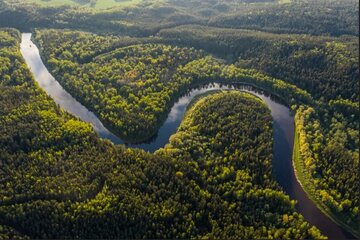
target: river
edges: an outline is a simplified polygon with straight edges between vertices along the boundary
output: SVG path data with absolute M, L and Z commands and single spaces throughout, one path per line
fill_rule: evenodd
M 231 89 L 248 92 L 261 98 L 267 105 L 270 109 L 273 120 L 274 140 L 274 150 L 273 167 L 276 179 L 290 198 L 297 201 L 296 208 L 310 224 L 314 225 L 320 229 L 322 233 L 332 239 L 349 239 L 354 237 L 348 233 L 319 210 L 314 203 L 310 200 L 297 180 L 292 163 L 292 154 L 294 142 L 294 120 L 288 107 L 287 107 L 275 98 L 265 92 L 250 86 L 234 84 L 232 85 L 223 85 L 216 83 L 211 83 L 191 89 L 178 100 L 171 109 L 164 124 L 161 126 L 156 136 L 147 142 L 139 144 L 126 144 L 126 147 L 139 148 L 152 152 L 164 146 L 168 141 L 170 136 L 175 133 L 182 120 L 188 105 L 196 96 L 214 90 L 227 89 Z M 32 42 L 30 33 L 22 33 L 21 52 L 37 83 L 60 107 L 84 121 L 90 123 L 101 138 L 108 139 L 116 144 L 125 144 L 122 140 L 110 132 L 101 122 L 94 113 L 90 111 L 67 92 L 62 87 L 49 72 L 41 59 L 37 46 Z

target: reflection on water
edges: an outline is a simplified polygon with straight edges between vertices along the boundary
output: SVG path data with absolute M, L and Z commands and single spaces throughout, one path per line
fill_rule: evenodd
M 95 114 L 90 111 L 85 107 L 77 101 L 68 93 L 61 86 L 48 71 L 42 61 L 40 57 L 38 48 L 32 43 L 31 38 L 31 34 L 22 34 L 21 52 L 26 62 L 40 87 L 45 90 L 48 95 L 62 108 L 72 114 L 78 117 L 82 120 L 92 124 L 95 131 L 102 137 L 108 138 L 114 140 L 119 139 L 112 134 L 107 130 L 96 116 Z M 121 142 L 120 138 L 118 142 Z
M 141 148 L 148 151 L 153 152 L 162 147 L 168 142 L 169 138 L 172 134 L 176 133 L 177 129 L 181 123 L 187 108 L 190 102 L 197 96 L 205 93 L 210 91 L 219 90 L 228 90 L 230 89 L 248 92 L 261 98 L 268 105 L 271 110 L 274 121 L 283 121 L 282 118 L 286 117 L 285 121 L 290 121 L 292 129 L 290 127 L 289 131 L 293 130 L 293 125 L 292 118 L 289 111 L 286 107 L 275 101 L 270 96 L 265 94 L 259 90 L 253 88 L 253 87 L 245 85 L 237 85 L 233 84 L 231 85 L 225 84 L 211 83 L 193 88 L 181 97 L 179 99 L 174 105 L 171 110 L 166 120 L 159 130 L 156 136 L 150 141 L 144 143 L 136 144 L 127 144 L 128 147 L 134 147 Z M 285 124 L 279 124 L 279 127 L 283 127 Z M 291 136 L 289 136 L 289 140 L 291 140 Z
M 289 110 L 285 105 L 281 104 L 279 100 L 263 91 L 246 85 L 224 85 L 213 83 L 191 89 L 174 104 L 166 120 L 159 130 L 156 136 L 145 143 L 135 144 L 129 144 L 126 146 L 140 148 L 152 152 L 164 146 L 168 141 L 170 136 L 175 133 L 183 118 L 188 105 L 196 96 L 210 91 L 224 89 L 235 89 L 241 91 L 248 92 L 261 98 L 267 105 L 270 108 L 273 119 L 274 139 L 274 147 L 273 166 L 276 179 L 287 194 L 298 202 L 296 206 L 298 211 L 304 216 L 307 221 L 316 226 L 326 235 L 334 239 L 342 239 L 351 238 L 351 235 L 346 233 L 330 219 L 319 210 L 307 196 L 297 181 L 294 172 L 292 165 L 292 156 L 294 136 L 294 122 Z M 41 60 L 38 49 L 31 41 L 31 34 L 22 34 L 21 52 L 24 58 L 40 87 L 44 89 L 53 99 L 58 105 L 70 113 L 91 124 L 100 137 L 111 140 L 113 143 L 120 144 L 124 142 L 119 138 L 106 129 L 96 115 L 77 101 L 68 93 L 67 93 L 48 71 Z

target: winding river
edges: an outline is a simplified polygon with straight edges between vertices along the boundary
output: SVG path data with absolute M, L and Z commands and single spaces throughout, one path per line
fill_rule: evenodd
M 276 179 L 289 196 L 297 201 L 296 208 L 310 224 L 314 225 L 320 229 L 322 233 L 332 239 L 348 239 L 353 237 L 320 211 L 312 201 L 308 197 L 297 180 L 294 171 L 292 163 L 292 155 L 294 140 L 294 121 L 289 109 L 273 97 L 260 90 L 249 86 L 241 85 L 222 85 L 215 83 L 205 85 L 191 89 L 176 102 L 172 108 L 166 120 L 159 130 L 156 136 L 146 143 L 136 144 L 126 144 L 128 147 L 139 148 L 152 152 L 164 146 L 168 141 L 170 136 L 175 133 L 182 120 L 188 105 L 196 96 L 212 90 L 231 89 L 248 92 L 261 98 L 269 107 L 273 118 L 274 140 L 274 153 L 273 166 Z M 67 92 L 61 86 L 48 71 L 41 59 L 38 48 L 31 40 L 31 33 L 22 34 L 21 52 L 26 62 L 39 86 L 47 92 L 60 107 L 84 121 L 90 123 L 101 138 L 108 139 L 116 144 L 125 144 L 122 140 L 110 132 L 101 122 L 94 113 L 90 111 L 75 99 Z

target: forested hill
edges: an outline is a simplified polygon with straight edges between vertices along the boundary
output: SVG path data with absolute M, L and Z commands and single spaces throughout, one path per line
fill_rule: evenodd
M 206 26 L 210 26 L 230 28 L 254 29 L 277 33 L 301 33 L 313 35 L 328 35 L 333 36 L 348 35 L 359 36 L 358 22 L 359 4 L 357 0 L 319 0 L 304 1 L 302 0 L 290 1 L 284 4 L 280 4 L 276 1 L 269 1 L 265 4 L 248 4 L 253 1 L 222 1 L 218 0 L 196 1 L 181 0 L 171 1 L 159 1 L 155 0 L 141 1 L 137 4 L 119 9 L 115 8 L 105 11 L 95 11 L 91 9 L 65 6 L 59 7 L 41 7 L 28 1 L 12 0 L 1 0 L 0 5 L 0 27 L 14 27 L 24 31 L 29 31 L 34 28 L 45 27 L 78 29 L 105 34 L 109 33 L 118 35 L 145 36 L 155 35 L 159 30 L 186 24 L 200 24 Z

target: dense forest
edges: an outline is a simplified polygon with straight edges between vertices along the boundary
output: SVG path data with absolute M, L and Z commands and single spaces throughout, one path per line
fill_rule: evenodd
M 26 31 L 39 27 L 54 28 L 63 28 L 78 29 L 106 34 L 137 36 L 145 37 L 155 35 L 159 30 L 186 24 L 198 24 L 217 27 L 252 29 L 278 33 L 304 33 L 312 35 L 329 35 L 333 36 L 350 35 L 357 36 L 359 32 L 357 18 L 359 6 L 357 0 L 326 0 L 294 1 L 290 4 L 277 4 L 278 1 L 266 0 L 266 4 L 253 4 L 259 0 L 245 0 L 241 1 L 235 0 L 207 0 L 203 1 L 191 0 L 173 0 L 163 1 L 151 0 L 141 1 L 138 5 L 118 9 L 114 8 L 107 11 L 97 11 L 87 8 L 75 8 L 67 6 L 57 7 L 40 7 L 35 4 L 18 0 L 1 0 L 0 5 L 0 27 L 13 27 Z
M 321 238 L 320 232 L 314 227 L 309 226 L 294 209 L 294 203 L 281 190 L 273 178 L 271 169 L 272 145 L 271 115 L 262 101 L 248 94 L 235 92 L 223 92 L 201 98 L 188 112 L 177 134 L 173 136 L 167 146 L 152 155 L 140 150 L 124 148 L 99 139 L 88 124 L 83 123 L 63 111 L 41 90 L 37 87 L 25 66 L 19 51 L 19 33 L 14 30 L 1 30 L 2 62 L 8 63 L 1 71 L 1 79 L 9 79 L 1 82 L 1 138 L 0 142 L 2 162 L 1 171 L 0 233 L 3 238 L 122 238 L 188 238 L 192 237 L 285 238 Z M 233 133 L 241 131 L 241 136 Z
M 142 140 L 148 138 L 156 132 L 166 111 L 172 103 L 180 90 L 185 88 L 189 83 L 188 79 L 181 78 L 177 72 L 186 64 L 202 57 L 202 53 L 193 49 L 154 44 L 132 45 L 105 52 L 110 46 L 117 43 L 116 39 L 110 40 L 103 37 L 97 37 L 91 34 L 51 31 L 46 30 L 42 32 L 37 32 L 37 41 L 42 48 L 42 52 L 48 64 L 64 87 L 83 102 L 100 116 L 104 123 L 109 123 L 110 128 L 115 130 L 121 137 L 127 140 Z M 99 55 L 88 49 L 94 49 L 94 45 L 102 45 L 105 50 L 99 49 L 103 53 Z M 57 41 L 48 41 L 49 38 L 55 38 Z M 83 59 L 93 59 L 87 62 Z
M 203 49 L 240 67 L 247 68 L 254 68 L 274 77 L 288 81 L 307 91 L 317 98 L 323 97 L 327 101 L 337 98 L 348 99 L 355 102 L 358 102 L 358 93 L 359 83 L 357 79 L 359 75 L 358 55 L 359 49 L 359 42 L 357 37 L 343 36 L 338 38 L 313 36 L 301 34 L 277 34 L 239 29 L 240 30 L 206 27 L 199 25 L 185 25 L 177 27 L 161 30 L 158 35 L 167 43 L 194 47 L 197 49 Z
M 91 7 L 45 7 L 17 0 L 0 0 L 0 116 L 0 239 L 45 238 L 165 238 L 316 239 L 325 238 L 315 226 L 311 226 L 295 209 L 296 203 L 285 194 L 273 175 L 273 131 L 270 111 L 261 100 L 249 94 L 230 91 L 214 92 L 196 99 L 189 108 L 177 132 L 165 147 L 152 154 L 100 139 L 90 125 L 62 110 L 35 82 L 20 53 L 21 32 L 33 31 L 33 41 L 39 48 L 43 61 L 57 81 L 76 99 L 96 114 L 105 126 L 126 142 L 141 142 L 155 136 L 177 99 L 191 88 L 208 83 L 243 83 L 252 85 L 276 96 L 290 108 L 295 120 L 295 138 L 293 161 L 297 177 L 310 199 L 333 220 L 355 236 L 359 237 L 359 81 L 359 2 L 352 0 L 309 1 L 235 0 L 169 0 L 165 1 L 145 0 L 130 6 L 99 11 Z
M 319 37 L 312 37 L 315 46 L 299 36 L 273 38 L 280 39 L 277 43 L 266 33 L 252 34 L 266 45 L 273 45 L 273 52 L 263 50 L 265 56 L 259 60 L 274 59 L 274 61 L 266 60 L 266 70 L 262 69 L 257 59 L 252 57 L 251 47 L 243 55 L 252 60 L 243 60 L 239 50 L 239 60 L 229 65 L 205 52 L 185 47 L 174 46 L 168 38 L 155 38 L 153 44 L 149 38 L 146 43 L 139 43 L 137 38 L 130 38 L 114 37 L 110 40 L 104 37 L 82 32 L 50 30 L 38 30 L 35 38 L 42 51 L 42 55 L 53 73 L 68 91 L 96 112 L 105 123 L 122 137 L 131 141 L 150 137 L 162 123 L 174 100 L 186 89 L 193 85 L 206 82 L 244 82 L 254 84 L 275 93 L 284 99 L 299 116 L 305 114 L 307 108 L 316 109 L 315 113 L 310 115 L 313 120 L 307 122 L 301 140 L 306 147 L 302 152 L 303 159 L 312 159 L 312 164 L 302 169 L 314 188 L 313 193 L 328 211 L 345 220 L 346 224 L 355 228 L 358 220 L 357 173 L 358 155 L 357 122 L 359 115 L 357 111 L 358 105 L 355 101 L 358 97 L 357 90 L 358 65 L 356 61 L 358 55 L 349 49 L 358 49 L 355 40 L 351 38 L 352 43 L 344 44 L 345 40 Z M 319 66 L 315 68 L 309 65 L 308 69 L 296 67 L 286 68 L 292 64 L 300 66 L 302 62 L 310 63 L 314 59 L 314 52 L 319 52 L 320 59 L 324 59 L 324 67 Z M 273 71 L 280 76 L 284 76 L 284 82 L 262 74 L 281 67 L 287 71 Z M 94 49 L 94 45 L 99 43 L 105 47 L 98 53 L 82 53 L 85 48 Z M 114 110 L 124 101 L 132 111 L 125 112 L 126 107 Z M 347 167 L 337 171 L 331 170 L 341 163 L 346 163 Z M 109 110 L 109 116 L 114 115 L 115 121 L 105 117 L 104 110 Z M 168 58 L 162 57 L 163 49 L 169 49 Z M 284 59 L 291 59 L 295 54 L 302 60 L 284 61 Z M 296 46 L 288 53 L 284 52 L 291 44 Z M 168 67 L 165 72 L 160 69 L 161 63 Z M 245 68 L 254 64 L 258 71 Z M 116 122 L 123 121 L 124 125 L 117 125 Z M 170 52 L 177 51 L 176 57 Z M 328 158 L 334 159 L 329 165 Z M 54 44 L 50 39 L 58 39 Z M 334 65 L 344 70 L 335 69 Z M 298 71 L 305 71 L 304 76 Z M 157 106 L 149 107 L 154 102 Z M 126 66 L 132 64 L 128 71 Z M 259 48 L 258 43 L 253 51 Z M 344 87 L 348 81 L 349 87 Z M 98 93 L 104 91 L 104 96 Z M 334 178 L 342 180 L 335 182 Z M 148 115 L 143 115 L 144 110 Z M 330 147 L 337 150 L 332 151 Z M 299 43 L 295 42 L 299 38 Z
M 226 66 L 219 60 L 194 49 L 153 43 L 131 45 L 135 40 L 116 38 L 110 40 L 104 37 L 88 33 L 80 32 L 49 30 L 37 30 L 35 39 L 40 47 L 43 58 L 56 77 L 68 91 L 96 113 L 108 127 L 116 132 L 123 138 L 131 142 L 148 138 L 155 134 L 173 103 L 185 90 L 194 85 L 211 81 L 218 81 L 229 82 L 234 81 L 251 83 L 256 82 L 259 86 L 272 89 L 289 101 L 304 103 L 313 102 L 312 98 L 309 94 L 294 86 L 279 80 L 275 80 L 258 72 L 237 67 L 233 65 Z M 114 45 L 126 42 L 130 45 L 114 49 Z M 102 45 L 99 54 L 90 49 L 94 49 L 98 45 Z M 58 39 L 52 42 L 48 39 Z

